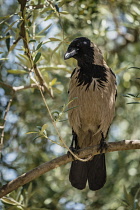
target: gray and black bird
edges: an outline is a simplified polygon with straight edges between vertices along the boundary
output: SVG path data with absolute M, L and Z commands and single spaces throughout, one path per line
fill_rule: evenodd
M 103 57 L 101 50 L 92 42 L 88 38 L 84 37 L 80 37 L 73 40 L 70 44 L 64 56 L 64 60 L 65 59 L 73 58 L 77 60 L 77 66 L 72 73 L 69 88 L 69 107 L 68 116 L 70 124 L 72 128 L 72 133 L 73 137 L 72 140 L 71 149 L 74 150 L 85 148 L 91 146 L 98 145 L 103 146 L 109 130 L 112 121 L 114 116 L 115 111 L 116 87 L 116 79 L 115 75 L 112 71 L 107 65 Z M 106 173 L 105 154 L 101 153 L 101 154 L 95 156 L 90 160 L 86 162 L 75 160 L 72 162 L 69 177 L 69 179 L 73 187 L 81 190 L 85 188 L 87 181 L 89 186 L 90 190 L 97 190 L 103 187 L 106 181 Z

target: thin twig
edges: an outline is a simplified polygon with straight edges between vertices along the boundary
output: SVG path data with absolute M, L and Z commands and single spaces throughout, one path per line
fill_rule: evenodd
M 54 120 L 50 110 L 47 103 L 41 88 L 38 83 L 35 79 L 35 77 L 34 79 L 30 73 L 30 77 L 38 87 L 40 91 L 41 95 L 47 110 L 52 121 L 54 127 L 60 140 L 63 144 L 66 149 L 76 158 L 74 159 L 77 159 L 83 162 L 85 162 L 91 159 L 93 157 L 91 156 L 90 156 L 86 159 L 82 159 L 80 158 L 71 151 L 62 138 L 58 129 L 56 125 L 56 124 L 55 120 Z
M 109 7 L 110 11 L 111 11 L 113 20 L 116 27 L 116 31 L 117 31 L 119 35 L 121 35 L 120 28 L 120 20 L 119 22 L 118 17 L 115 12 L 115 8 L 113 2 L 108 1 L 109 5 L 108 3 Z
M 19 37 L 12 43 L 15 45 L 20 41 L 21 37 Z
M 11 85 L 4 83 L 0 81 L 0 84 L 3 86 L 10 88 L 12 91 L 13 89 L 13 87 Z
M 30 5 L 32 4 L 28 5 L 27 4 L 26 8 L 35 9 L 41 9 L 46 8 L 47 5 L 43 4 L 44 5 Z
M 66 149 L 74 156 L 74 158 L 83 162 L 85 162 L 91 159 L 93 157 L 91 156 L 87 157 L 86 159 L 82 159 L 80 158 L 72 152 L 66 144 L 64 140 L 62 138 L 58 129 L 56 125 L 56 123 L 53 118 L 47 103 L 44 96 L 42 91 L 41 88 L 39 88 L 40 90 L 41 95 L 45 105 L 52 121 L 54 127 L 60 140 L 63 144 Z
M 38 88 L 39 87 L 35 84 L 31 84 L 27 86 L 23 86 L 13 87 L 13 90 L 16 92 L 26 89 L 34 88 Z
M 4 118 L 4 123 L 2 127 L 1 126 L 2 129 L 0 141 L 0 153 L 1 151 L 3 146 L 4 136 L 4 130 L 5 128 L 7 115 L 10 109 L 11 104 L 13 100 L 14 95 L 14 93 L 12 97 L 9 101 L 7 107 L 5 111 Z
M 34 76 L 33 78 L 31 73 L 30 76 L 30 77 L 38 87 L 40 91 L 41 95 L 47 110 L 52 121 L 54 127 L 60 140 L 63 144 L 66 149 L 74 156 L 72 157 L 76 157 L 74 158 L 83 162 L 85 162 L 91 159 L 93 157 L 91 156 L 87 157 L 86 159 L 82 159 L 80 158 L 72 152 L 66 144 L 64 140 L 63 140 L 57 127 L 56 124 L 55 120 L 54 120 L 50 110 L 47 103 L 41 88 L 38 83 L 35 79 Z
M 15 87 L 17 86 L 12 86 L 7 84 L 0 81 L 0 84 L 11 89 L 12 91 L 16 92 L 26 89 L 34 88 L 38 88 L 38 85 L 34 84 L 31 84 L 26 86 L 22 85 L 23 86 L 19 86 Z M 41 86 L 40 85 L 40 87 L 41 87 Z
M 68 157 L 67 155 L 63 155 L 48 162 L 44 163 L 37 167 L 23 174 L 2 187 L 1 189 L 0 187 L 0 198 L 6 195 L 19 187 L 24 185 L 35 179 L 45 173 L 53 169 L 70 162 L 73 160 L 72 157 Z M 136 149 L 140 149 L 140 140 L 125 140 L 117 142 L 112 142 L 108 143 L 108 148 L 102 152 L 105 153 L 117 151 L 129 150 Z M 86 156 L 93 155 L 91 156 L 99 154 L 99 150 L 97 153 L 97 149 L 99 145 L 97 145 L 97 146 L 85 148 L 86 149 L 79 150 L 79 154 L 78 157 L 81 158 L 88 157 Z

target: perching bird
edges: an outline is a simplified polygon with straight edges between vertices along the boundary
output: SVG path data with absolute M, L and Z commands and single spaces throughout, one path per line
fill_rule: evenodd
M 113 119 L 115 110 L 116 88 L 116 78 L 113 72 L 107 65 L 103 58 L 103 56 L 100 49 L 86 37 L 80 37 L 73 40 L 69 46 L 64 56 L 64 59 L 68 59 L 72 57 L 76 59 L 78 65 L 72 73 L 69 88 L 69 107 L 68 116 L 70 124 L 72 128 L 73 139 L 72 140 L 71 149 L 76 150 L 80 148 L 84 148 L 100 144 L 100 150 L 103 146 L 108 133 L 109 128 Z M 73 187 L 81 190 L 85 188 L 87 181 L 89 185 L 90 190 L 97 190 L 103 187 L 106 181 L 106 175 L 105 154 L 101 153 L 101 154 L 95 156 L 90 160 L 86 162 L 82 162 L 78 160 L 74 160 L 71 165 L 69 179 Z

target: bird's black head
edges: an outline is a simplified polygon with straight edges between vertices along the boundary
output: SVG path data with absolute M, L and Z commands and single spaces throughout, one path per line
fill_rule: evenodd
M 77 61 L 81 63 L 82 62 L 92 62 L 93 60 L 93 47 L 91 47 L 91 42 L 88 38 L 84 37 L 81 37 L 74 39 L 69 46 L 66 53 L 65 52 L 64 58 L 65 60 L 70 58 L 72 57 L 76 59 Z

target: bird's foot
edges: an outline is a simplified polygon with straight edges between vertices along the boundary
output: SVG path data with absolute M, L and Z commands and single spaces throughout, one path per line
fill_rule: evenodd
M 107 150 L 108 148 L 108 144 L 105 140 L 101 140 L 100 143 L 99 148 L 98 146 L 97 153 L 99 150 L 101 154 L 103 151 L 103 150 Z

